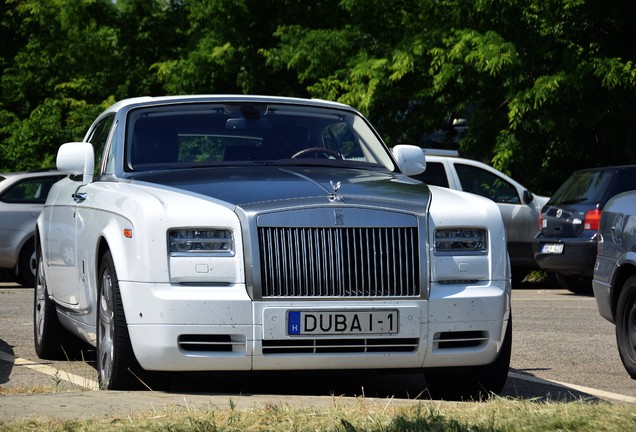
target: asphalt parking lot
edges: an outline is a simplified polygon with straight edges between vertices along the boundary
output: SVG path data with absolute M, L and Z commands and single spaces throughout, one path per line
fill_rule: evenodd
M 426 383 L 420 375 L 389 375 L 364 373 L 339 375 L 285 373 L 249 375 L 176 376 L 169 392 L 116 392 L 94 391 L 96 374 L 91 357 L 77 361 L 51 362 L 38 360 L 33 351 L 31 305 L 34 290 L 0 282 L 0 390 L 0 418 L 12 418 L 36 415 L 63 417 L 122 415 L 167 406 L 211 406 L 223 408 L 232 404 L 240 408 L 269 403 L 308 406 L 333 403 L 334 397 L 345 404 L 362 395 L 369 400 L 393 400 L 397 403 L 413 403 Z M 533 288 L 513 289 L 514 332 L 511 371 L 502 396 L 521 399 L 574 401 L 579 400 L 603 401 L 636 405 L 636 381 L 631 380 L 622 367 L 615 344 L 612 325 L 599 316 L 593 297 L 576 296 L 564 290 Z M 34 389 L 42 389 L 43 394 L 27 394 Z

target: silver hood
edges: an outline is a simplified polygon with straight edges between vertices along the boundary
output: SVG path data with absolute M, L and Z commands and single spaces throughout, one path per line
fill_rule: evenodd
M 381 170 L 346 168 L 283 166 L 245 166 L 241 167 L 215 167 L 173 171 L 161 171 L 136 174 L 132 180 L 154 183 L 184 190 L 221 200 L 237 207 L 261 207 L 257 204 L 275 201 L 317 198 L 332 203 L 351 204 L 369 201 L 380 201 L 388 203 L 393 202 L 408 203 L 410 207 L 414 203 L 418 203 L 419 211 L 425 210 L 428 204 L 430 193 L 426 185 L 403 175 Z

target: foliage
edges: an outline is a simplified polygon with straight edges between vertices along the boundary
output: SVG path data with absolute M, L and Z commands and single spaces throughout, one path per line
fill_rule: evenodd
M 357 107 L 369 118 L 390 146 L 402 142 L 461 150 L 489 162 L 541 193 L 551 193 L 575 168 L 635 162 L 636 148 L 632 143 L 636 130 L 636 54 L 631 45 L 636 4 L 623 0 L 608 6 L 600 0 L 413 0 L 328 0 L 228 1 L 217 0 L 4 0 L 0 7 L 0 170 L 39 168 L 52 163 L 56 147 L 64 141 L 81 139 L 95 112 L 99 112 L 108 101 L 142 95 L 205 93 L 242 93 L 308 96 L 341 101 Z M 460 130 L 453 126 L 453 119 L 465 119 L 470 127 Z

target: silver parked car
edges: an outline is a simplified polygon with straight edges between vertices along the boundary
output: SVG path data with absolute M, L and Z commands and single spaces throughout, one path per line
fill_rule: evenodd
M 500 209 L 506 229 L 507 243 L 513 274 L 520 282 L 529 270 L 537 267 L 533 256 L 532 243 L 539 229 L 539 216 L 542 208 L 550 198 L 535 194 L 519 183 L 505 174 L 486 164 L 475 160 L 460 157 L 456 150 L 424 149 L 426 161 L 426 168 L 424 172 L 413 177 L 430 185 L 435 185 L 472 193 L 488 198 L 495 202 Z
M 44 204 L 51 186 L 66 175 L 60 172 L 47 170 L 49 171 L 42 171 L 7 173 L 0 174 L 0 268 L 22 285 L 32 287 L 35 279 L 35 263 L 34 235 L 36 219 L 40 213 Z
M 619 353 L 626 370 L 632 378 L 636 380 L 636 191 L 630 191 L 615 196 L 605 206 L 601 218 L 599 233 L 598 252 L 594 272 L 593 287 L 600 314 L 609 321 L 616 325 L 616 337 Z

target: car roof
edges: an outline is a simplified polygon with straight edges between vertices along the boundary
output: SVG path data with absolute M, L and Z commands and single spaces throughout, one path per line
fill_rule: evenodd
M 308 99 L 292 97 L 255 95 L 209 94 L 203 95 L 178 95 L 153 97 L 147 96 L 124 99 L 117 102 L 108 108 L 105 112 L 113 112 L 118 111 L 123 108 L 136 106 L 141 107 L 174 103 L 219 102 L 238 102 L 283 103 L 308 105 L 344 109 L 357 112 L 358 111 L 348 105 L 336 102 L 319 99 Z
M 441 149 L 431 148 L 423 148 L 423 153 L 424 151 L 425 156 L 439 156 L 456 157 L 460 157 L 460 154 L 458 150 Z
M 7 180 L 10 181 L 5 183 L 14 183 L 22 179 L 38 177 L 42 177 L 60 175 L 68 175 L 60 171 L 53 169 L 45 169 L 41 170 L 28 171 L 10 172 L 4 172 L 0 173 L 0 184 L 3 183 Z
M 64 173 L 55 169 L 51 168 L 52 169 L 47 169 L 27 171 L 5 172 L 0 172 L 0 177 L 6 178 L 21 177 L 34 177 L 51 175 L 60 174 L 64 174 Z
M 612 166 L 596 167 L 581 169 L 574 172 L 576 173 L 580 172 L 601 171 L 617 170 L 620 171 L 629 171 L 636 170 L 636 165 L 618 165 L 616 166 Z
M 428 153 L 425 148 L 423 150 L 427 161 L 432 161 L 451 160 L 477 166 L 484 167 L 489 170 L 495 171 L 506 177 L 510 178 L 510 177 L 488 164 L 478 160 L 466 157 L 462 157 L 458 154 L 448 154 Z

